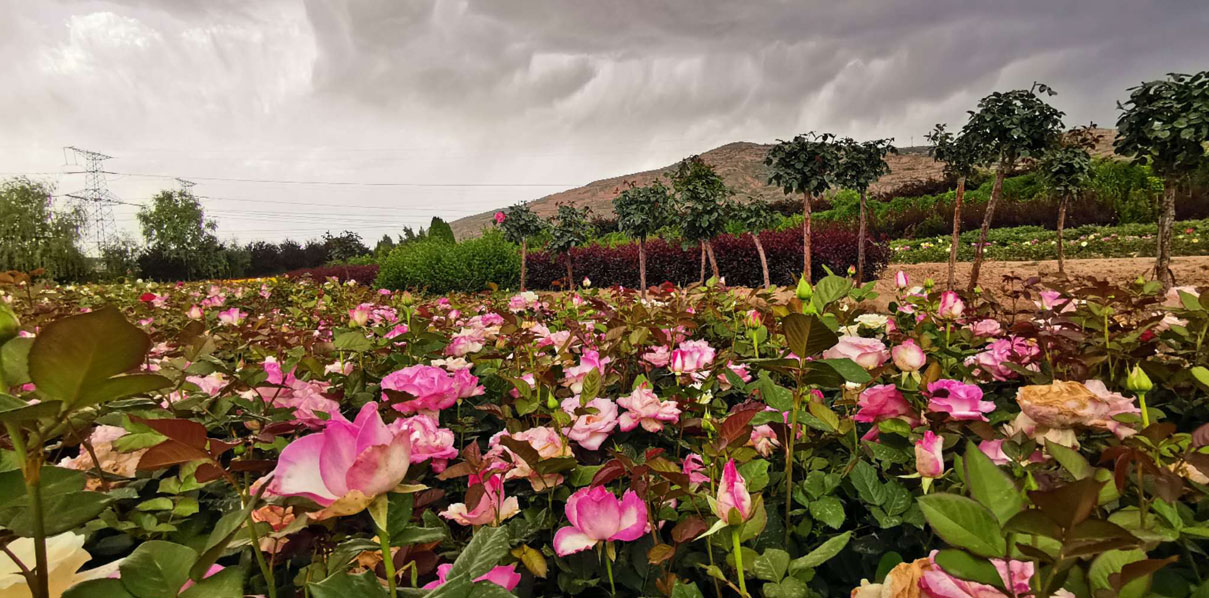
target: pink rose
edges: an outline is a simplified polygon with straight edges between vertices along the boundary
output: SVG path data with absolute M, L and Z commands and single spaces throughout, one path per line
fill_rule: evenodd
M 903 372 L 914 372 L 920 370 L 926 362 L 926 355 L 922 349 L 911 339 L 907 339 L 901 344 L 895 347 L 891 350 L 892 358 L 895 365 Z
M 463 503 L 453 503 L 444 511 L 440 513 L 441 517 L 452 520 L 463 526 L 489 525 L 498 526 L 505 520 L 519 513 L 519 506 L 517 497 L 505 497 L 504 492 L 503 479 L 498 475 L 491 475 L 486 482 L 480 482 L 479 476 L 471 475 L 467 483 L 472 487 L 481 483 L 484 490 L 477 504 L 472 509 Z
M 940 477 L 944 470 L 944 464 L 942 450 L 943 438 L 928 430 L 920 440 L 915 443 L 916 468 L 918 473 L 925 478 L 933 478 Z
M 616 404 L 628 410 L 619 418 L 620 431 L 627 432 L 640 425 L 649 432 L 661 432 L 665 423 L 676 423 L 681 412 L 675 401 L 670 400 L 662 401 L 650 389 L 648 385 L 642 384 L 629 395 L 618 399 Z
M 497 460 L 498 465 L 506 470 L 505 479 L 528 479 L 534 491 L 542 491 L 560 484 L 564 478 L 559 474 L 540 474 L 532 470 L 526 462 L 500 442 L 500 438 L 506 436 L 529 444 L 543 460 L 572 456 L 572 449 L 553 428 L 538 426 L 510 434 L 504 431 L 495 434 L 488 442 L 489 449 L 487 457 Z M 506 454 L 510 460 L 510 463 L 503 462 L 502 457 Z
M 880 340 L 847 335 L 841 336 L 837 344 L 823 352 L 822 356 L 826 359 L 838 359 L 847 358 L 868 370 L 874 369 L 889 361 L 890 355 L 884 344 Z
M 903 418 L 912 423 L 918 421 L 919 417 L 918 413 L 893 384 L 871 386 L 863 391 L 858 400 L 858 412 L 852 417 L 855 421 L 867 423 L 874 423 L 893 418 Z
M 502 587 L 511 593 L 522 579 L 521 575 L 515 571 L 516 563 L 508 565 L 496 566 L 487 573 L 471 581 L 480 582 L 486 581 Z M 445 562 L 437 567 L 437 579 L 423 586 L 422 589 L 435 589 L 446 583 L 448 575 L 452 569 L 453 565 Z
M 971 330 L 976 337 L 991 337 L 996 336 L 1002 332 L 1002 328 L 1000 324 L 997 320 L 986 318 L 969 325 L 967 328 Z
M 677 349 L 671 352 L 669 369 L 676 374 L 692 373 L 707 369 L 713 361 L 716 354 L 715 350 L 704 340 L 681 341 Z
M 730 459 L 724 467 L 722 477 L 718 487 L 715 504 L 715 514 L 722 520 L 733 524 L 732 515 L 737 516 L 738 521 L 747 521 L 754 513 L 752 499 L 747 489 L 745 479 L 739 474 L 734 460 Z
M 452 430 L 440 427 L 437 418 L 430 415 L 420 414 L 412 417 L 399 419 L 392 423 L 392 428 L 408 431 L 412 446 L 411 459 L 412 464 L 431 460 L 432 469 L 436 473 L 441 473 L 446 467 L 448 459 L 457 458 L 458 452 L 454 446 L 455 436 Z
M 565 556 L 592 548 L 601 541 L 633 541 L 643 536 L 649 530 L 648 513 L 646 505 L 633 490 L 627 490 L 620 501 L 613 494 L 602 486 L 593 486 L 577 490 L 566 502 L 565 513 L 571 525 L 561 528 L 556 532 L 553 542 L 555 552 L 560 556 Z
M 391 373 L 384 377 L 381 383 L 381 389 L 400 392 L 415 397 L 392 405 L 393 408 L 405 414 L 420 413 L 434 414 L 455 404 L 459 398 L 481 395 L 485 391 L 478 383 L 478 378 L 470 374 L 468 370 L 459 370 L 454 374 L 450 374 L 441 368 L 427 365 L 413 365 Z M 390 402 L 390 397 L 384 392 L 383 401 Z
M 949 379 L 944 379 L 929 383 L 926 394 L 929 398 L 927 409 L 931 412 L 948 413 L 954 420 L 975 420 L 988 421 L 984 414 L 995 410 L 995 403 L 988 401 L 982 401 L 983 393 L 978 386 Z
M 570 428 L 566 430 L 566 436 L 588 450 L 597 450 L 618 425 L 618 415 L 617 404 L 612 400 L 601 397 L 596 398 L 581 407 L 579 397 L 573 396 L 564 400 L 561 406 L 564 411 L 575 418 Z M 575 412 L 582 409 L 595 412 L 575 416 Z
M 946 291 L 942 293 L 937 315 L 939 318 L 947 320 L 955 320 L 960 319 L 964 310 L 964 303 L 956 293 L 952 291 Z

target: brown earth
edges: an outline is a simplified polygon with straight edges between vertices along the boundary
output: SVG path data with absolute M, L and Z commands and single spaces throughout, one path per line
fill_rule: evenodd
M 1094 278 L 1107 280 L 1114 283 L 1128 283 L 1140 276 L 1149 277 L 1154 264 L 1154 258 L 1105 258 L 1069 260 L 1066 263 L 1067 276 L 1076 279 Z M 1024 278 L 1040 276 L 1043 281 L 1057 279 L 1057 262 L 1053 260 L 1039 261 L 984 261 L 980 282 L 984 290 L 998 294 L 1004 276 L 1016 276 Z M 876 286 L 879 296 L 877 303 L 878 308 L 885 308 L 887 301 L 894 296 L 894 276 L 900 269 L 909 275 L 912 285 L 921 284 L 929 277 L 942 286 L 947 278 L 947 263 L 922 263 L 918 264 L 889 264 Z M 1172 258 L 1172 268 L 1178 285 L 1209 286 L 1209 256 L 1187 256 Z M 957 288 L 963 288 L 967 284 L 971 264 L 959 262 L 956 266 Z
M 734 142 L 702 153 L 701 158 L 714 167 L 738 198 L 771 201 L 785 198 L 782 189 L 767 184 L 767 167 L 762 163 L 772 145 L 747 142 Z M 540 216 L 548 217 L 556 213 L 559 202 L 590 208 L 597 215 L 612 215 L 612 199 L 630 182 L 639 185 L 649 184 L 671 170 L 674 164 L 664 168 L 602 179 L 577 188 L 535 199 L 527 204 Z M 890 196 L 905 185 L 942 179 L 943 173 L 942 165 L 928 156 L 926 147 L 900 148 L 899 153 L 886 157 L 891 171 L 873 184 L 870 190 L 873 195 Z M 466 217 L 450 223 L 455 235 L 459 240 L 479 235 L 485 226 L 489 226 L 496 209 Z M 1109 129 L 1097 129 L 1101 137 L 1093 153 L 1098 156 L 1112 155 L 1112 140 L 1116 132 Z

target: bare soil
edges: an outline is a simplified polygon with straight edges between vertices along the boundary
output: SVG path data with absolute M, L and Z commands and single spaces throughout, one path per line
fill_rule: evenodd
M 1074 279 L 1103 279 L 1120 284 L 1131 282 L 1139 276 L 1150 278 L 1155 258 L 1103 258 L 1067 260 L 1066 265 L 1067 277 Z M 1056 260 L 1038 261 L 992 261 L 984 262 L 979 285 L 987 292 L 997 293 L 1005 276 L 1016 276 L 1024 278 L 1040 276 L 1042 281 L 1058 279 Z M 929 277 L 939 285 L 943 285 L 947 278 L 947 263 L 921 263 L 917 264 L 890 264 L 877 283 L 876 288 L 880 296 L 877 302 L 879 307 L 885 307 L 885 302 L 894 295 L 894 275 L 901 269 L 909 275 L 912 285 L 922 284 Z M 1209 256 L 1188 256 L 1172 258 L 1172 268 L 1178 285 L 1209 286 Z M 956 265 L 956 283 L 958 289 L 964 289 L 968 282 L 971 263 L 959 261 Z

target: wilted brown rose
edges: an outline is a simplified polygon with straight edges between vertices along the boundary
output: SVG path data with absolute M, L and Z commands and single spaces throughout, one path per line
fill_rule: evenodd
M 1073 381 L 1056 381 L 1048 385 L 1023 386 L 1017 390 L 1017 401 L 1023 413 L 1039 427 L 1050 429 L 1069 429 L 1077 427 L 1100 429 L 1110 431 L 1122 437 L 1135 432 L 1112 418 L 1117 415 L 1127 413 L 1139 413 L 1132 400 L 1117 393 L 1110 392 L 1099 380 L 1089 380 L 1084 383 Z
M 886 576 L 883 582 L 879 584 L 871 584 L 866 580 L 862 580 L 862 585 L 851 592 L 851 598 L 920 598 L 922 595 L 919 582 L 924 573 L 932 567 L 929 558 L 923 558 L 909 563 L 901 563 L 893 568 Z

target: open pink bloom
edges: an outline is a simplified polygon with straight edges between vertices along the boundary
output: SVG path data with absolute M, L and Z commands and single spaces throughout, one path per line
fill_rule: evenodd
M 746 364 L 735 364 L 731 361 L 727 361 L 726 368 L 728 369 L 740 378 L 744 382 L 750 382 L 752 377 Z M 730 381 L 723 371 L 717 375 L 719 386 L 722 390 L 730 390 L 731 386 Z
M 761 425 L 753 427 L 747 446 L 752 446 L 762 456 L 767 457 L 771 455 L 775 449 L 781 446 L 773 429 L 768 425 Z
M 939 318 L 947 320 L 956 320 L 960 318 L 964 310 L 964 303 L 956 293 L 952 291 L 946 291 L 942 293 L 937 314 Z
M 452 337 L 444 352 L 445 355 L 450 356 L 463 357 L 468 354 L 477 352 L 483 349 L 486 338 L 486 331 L 482 329 L 463 328 L 459 334 Z
M 581 393 L 583 380 L 594 368 L 603 376 L 606 372 L 606 366 L 613 360 L 608 357 L 601 358 L 597 350 L 588 349 L 583 352 L 579 365 L 570 367 L 564 369 L 564 383 L 576 394 Z
M 880 366 L 890 360 L 890 354 L 880 340 L 847 335 L 840 338 L 837 344 L 823 352 L 822 356 L 826 359 L 837 359 L 848 358 L 869 371 Z
M 671 353 L 667 346 L 657 346 L 643 354 L 642 359 L 648 363 L 657 367 L 667 367 L 671 359 Z
M 454 374 L 450 374 L 441 368 L 427 365 L 413 365 L 391 373 L 384 377 L 381 383 L 382 390 L 391 390 L 413 395 L 413 399 L 391 405 L 397 410 L 405 414 L 418 412 L 432 414 L 454 405 L 459 399 L 484 393 L 484 388 L 478 385 L 478 379 L 466 370 L 460 370 Z M 384 391 L 382 400 L 389 401 L 389 397 Z
M 1011 364 L 1035 371 L 1039 369 L 1037 362 L 1040 358 L 1041 352 L 1035 341 L 1016 336 L 993 340 L 982 351 L 966 358 L 965 365 L 970 366 L 975 369 L 975 374 L 989 374 L 994 380 L 1003 381 L 1018 378 L 1019 374 L 1007 365 Z
M 325 427 L 328 417 L 339 412 L 339 403 L 325 395 L 330 387 L 330 383 L 319 381 L 307 381 L 296 379 L 293 370 L 283 376 L 280 365 L 275 358 L 270 357 L 262 364 L 267 376 L 267 382 L 277 386 L 262 386 L 254 389 L 256 395 L 250 395 L 253 399 L 257 394 L 269 407 L 293 409 L 294 418 L 290 421 L 315 429 Z
M 516 563 L 508 565 L 496 566 L 487 573 L 473 580 L 473 582 L 481 582 L 486 581 L 502 587 L 510 592 L 514 590 L 523 577 L 515 571 Z M 452 570 L 453 564 L 446 563 L 438 566 L 437 571 L 438 579 L 424 585 L 421 589 L 435 589 L 446 583 L 448 574 Z
M 682 472 L 689 476 L 689 483 L 692 485 L 705 483 L 709 481 L 709 477 L 699 472 L 705 469 L 702 459 L 699 455 L 692 453 L 684 458 L 682 466 Z
M 982 337 L 990 337 L 998 335 L 1002 332 L 1002 328 L 1000 324 L 997 320 L 987 318 L 966 326 L 971 330 L 975 336 Z
M 922 368 L 926 361 L 926 355 L 922 349 L 911 339 L 906 339 L 903 343 L 891 349 L 892 358 L 895 366 L 904 372 L 915 372 Z
M 370 303 L 363 303 L 353 308 L 349 309 L 348 314 L 352 325 L 356 327 L 365 327 L 369 321 L 370 316 L 373 310 L 374 305 Z
M 944 471 L 944 463 L 942 451 L 943 438 L 928 430 L 920 440 L 915 443 L 916 470 L 922 477 L 929 478 L 940 477 Z
M 502 477 L 497 474 L 489 477 L 486 482 L 481 482 L 478 475 L 470 475 L 468 482 L 471 487 L 481 483 L 484 491 L 477 505 L 472 508 L 463 503 L 453 503 L 444 511 L 439 514 L 443 517 L 452 520 L 464 526 L 481 525 L 498 525 L 505 520 L 519 513 L 518 499 L 514 497 L 505 497 Z
M 581 446 L 590 450 L 597 450 L 618 425 L 618 414 L 617 403 L 607 398 L 599 397 L 590 401 L 582 407 L 596 412 L 576 416 L 575 411 L 581 409 L 579 396 L 572 396 L 564 400 L 561 405 L 563 410 L 575 418 L 571 426 L 565 432 L 568 438 L 575 441 Z
M 738 472 L 734 459 L 730 459 L 724 467 L 722 476 L 718 487 L 715 505 L 715 514 L 723 521 L 732 522 L 732 512 L 736 513 L 740 521 L 747 521 L 753 515 L 753 501 L 747 489 L 745 480 Z
M 237 326 L 241 324 L 247 316 L 248 314 L 235 307 L 230 308 L 230 309 L 220 312 L 218 316 L 219 321 L 222 325 Z
M 186 313 L 186 316 L 190 319 L 195 320 L 199 320 L 204 317 L 204 313 L 201 307 L 195 304 L 193 304 Z
M 506 218 L 505 214 L 501 211 L 497 211 L 494 216 L 494 219 L 497 224 L 502 224 Z
M 420 414 L 412 417 L 397 420 L 391 424 L 392 428 L 408 431 L 411 444 L 411 463 L 419 463 L 430 459 L 432 470 L 436 473 L 440 473 L 445 470 L 448 460 L 457 457 L 459 451 L 454 447 L 455 436 L 452 430 L 440 427 L 437 418 L 430 415 Z
M 673 372 L 679 374 L 692 373 L 707 369 L 713 361 L 717 352 L 705 340 L 688 340 L 680 343 L 678 348 L 671 352 L 668 368 Z
M 500 442 L 500 438 L 507 437 L 528 443 L 539 455 L 543 460 L 572 455 L 572 449 L 553 428 L 539 426 L 513 433 L 502 431 L 492 436 L 488 443 L 489 450 L 486 456 L 496 461 L 496 469 L 506 470 L 505 479 L 529 479 L 532 487 L 535 491 L 541 491 L 560 484 L 564 478 L 559 473 L 541 475 L 532 470 L 526 462 Z M 502 460 L 505 454 L 510 462 Z
M 884 420 L 901 417 L 913 423 L 918 421 L 918 413 L 908 402 L 897 388 L 891 384 L 871 386 L 863 391 L 858 400 L 858 412 L 852 416 L 855 421 L 866 423 L 876 423 Z
M 634 390 L 630 395 L 619 398 L 616 403 L 627 410 L 619 419 L 620 429 L 624 432 L 630 431 L 640 425 L 649 432 L 658 432 L 662 430 L 665 423 L 676 423 L 681 412 L 674 400 L 661 401 L 647 385 L 643 384 Z
M 1039 293 L 1040 301 L 1034 302 L 1038 308 L 1045 310 L 1059 310 L 1063 312 L 1074 310 L 1074 306 L 1068 298 L 1064 298 L 1058 291 L 1046 290 Z
M 1003 439 L 998 439 L 994 440 L 984 440 L 980 442 L 978 446 L 979 450 L 985 454 L 991 461 L 997 465 L 1004 465 L 1010 463 L 1011 460 L 1002 448 L 1004 441 Z
M 975 385 L 963 383 L 956 380 L 944 379 L 930 383 L 926 393 L 929 398 L 927 409 L 931 412 L 948 413 L 954 420 L 975 420 L 988 421 L 984 414 L 995 410 L 995 403 L 988 401 L 982 401 L 983 394 L 981 389 Z
M 633 490 L 626 490 L 620 501 L 601 485 L 581 489 L 570 496 L 565 507 L 566 516 L 572 525 L 560 528 L 556 533 L 553 542 L 555 552 L 561 557 L 592 548 L 600 541 L 631 541 L 639 539 L 649 530 L 648 513 L 646 505 Z
M 267 491 L 277 496 L 300 496 L 311 500 L 326 508 L 312 517 L 316 519 L 353 514 L 361 511 L 376 497 L 396 487 L 406 475 L 410 461 L 411 446 L 408 433 L 393 431 L 384 424 L 374 402 L 365 404 L 352 423 L 336 412 L 321 432 L 297 438 L 282 450 Z
M 924 570 L 918 584 L 924 598 L 1006 598 L 1007 594 L 991 586 L 975 582 L 958 579 L 945 572 L 934 560 L 936 551 L 929 556 L 930 566 Z M 991 559 L 1005 586 L 1012 589 L 1012 595 L 1027 595 L 1031 593 L 1030 582 L 1034 572 L 1034 563 L 1026 561 L 1005 561 L 1001 559 Z M 1073 595 L 1063 589 L 1054 594 L 1054 598 L 1064 598 Z

